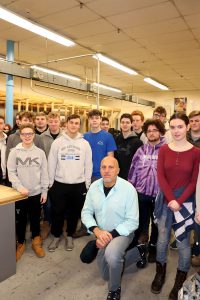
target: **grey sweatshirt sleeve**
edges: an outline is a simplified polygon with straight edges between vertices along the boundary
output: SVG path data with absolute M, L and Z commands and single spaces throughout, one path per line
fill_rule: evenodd
M 24 188 L 25 188 L 22 184 L 17 174 L 16 159 L 16 149 L 13 149 L 8 156 L 7 168 L 8 172 L 9 181 L 12 183 L 12 187 L 19 191 L 19 189 Z
M 197 181 L 196 190 L 196 212 L 199 213 L 200 213 L 200 164 L 199 166 L 199 172 Z
M 49 184 L 48 168 L 46 156 L 43 150 L 41 152 L 42 157 L 41 174 L 41 191 L 42 195 L 48 196 L 47 195 Z
M 85 178 L 86 188 L 88 189 L 91 183 L 91 179 L 93 167 L 92 158 L 92 151 L 90 146 L 88 142 L 86 144 L 86 151 L 85 168 Z
M 10 151 L 13 147 L 13 134 L 11 134 L 8 138 L 6 148 L 6 160 L 7 162 L 8 158 Z
M 49 181 L 49 186 L 50 188 L 53 184 L 55 178 L 57 163 L 58 158 L 57 155 L 57 146 L 55 142 L 56 142 L 55 140 L 52 144 L 48 158 L 48 165 Z

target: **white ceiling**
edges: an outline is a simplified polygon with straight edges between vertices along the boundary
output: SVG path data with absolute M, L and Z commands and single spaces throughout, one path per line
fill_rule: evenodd
M 121 89 L 127 93 L 144 93 L 158 90 L 143 81 L 143 76 L 151 77 L 166 85 L 173 91 L 199 91 L 200 75 L 200 0 L 76 0 L 0 0 L 1 5 L 19 14 L 70 38 L 76 42 L 76 46 L 68 48 L 54 43 L 4 21 L 0 19 L 0 54 L 6 54 L 6 40 L 10 39 L 15 41 L 15 59 L 34 64 L 38 64 L 56 59 L 97 52 L 101 52 L 110 57 L 138 71 L 140 75 L 136 76 L 129 75 L 101 63 L 101 82 Z M 48 67 L 56 69 L 79 76 L 90 81 L 96 80 L 97 61 L 90 57 L 69 60 L 57 63 L 48 63 Z

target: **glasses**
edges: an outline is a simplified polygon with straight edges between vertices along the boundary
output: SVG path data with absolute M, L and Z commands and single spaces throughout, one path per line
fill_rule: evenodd
M 161 117 L 167 117 L 163 114 L 154 113 L 153 116 L 154 117 L 158 119 Z
M 30 133 L 21 133 L 20 135 L 24 137 L 27 137 L 25 136 L 30 137 L 34 135 L 34 133 L 32 132 L 28 132 Z
M 152 130 L 147 130 L 147 133 L 155 133 L 160 131 L 158 129 L 154 129 Z

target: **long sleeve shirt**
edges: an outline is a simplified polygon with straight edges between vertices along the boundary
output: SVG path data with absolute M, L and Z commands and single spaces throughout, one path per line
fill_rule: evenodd
M 99 179 L 92 184 L 87 194 L 84 206 L 82 212 L 82 221 L 88 229 L 92 227 L 97 226 L 101 229 L 111 232 L 115 229 L 120 235 L 127 236 L 138 228 L 139 220 L 138 200 L 137 193 L 135 189 L 130 183 L 123 179 L 118 176 L 116 183 L 106 197 L 104 190 L 103 179 Z
M 193 147 L 186 151 L 181 152 L 175 151 L 170 149 L 168 145 L 163 145 L 160 149 L 158 157 L 158 180 L 160 187 L 163 192 L 165 196 L 165 199 L 168 203 L 172 200 L 176 200 L 181 205 L 188 197 L 194 193 L 196 188 L 196 184 L 200 159 L 200 148 Z M 175 189 L 179 189 L 181 187 L 185 187 L 185 189 L 181 196 L 176 199 L 173 192 Z
M 199 214 L 200 212 L 200 163 L 199 165 L 199 172 L 197 181 L 196 190 L 196 210 Z

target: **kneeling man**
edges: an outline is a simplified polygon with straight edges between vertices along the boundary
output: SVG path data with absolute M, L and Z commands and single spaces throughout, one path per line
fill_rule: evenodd
M 99 268 L 103 278 L 108 281 L 109 292 L 107 299 L 119 300 L 121 291 L 121 278 L 124 267 L 130 265 L 131 263 L 140 261 L 144 254 L 140 246 L 126 252 L 134 236 L 134 231 L 138 228 L 139 220 L 138 199 L 136 190 L 129 182 L 117 176 L 119 172 L 119 168 L 117 160 L 114 158 L 109 156 L 102 159 L 100 171 L 102 178 L 94 182 L 91 186 L 87 194 L 85 203 L 82 212 L 82 221 L 90 232 L 94 233 L 96 237 L 96 247 L 98 248 L 97 261 Z

